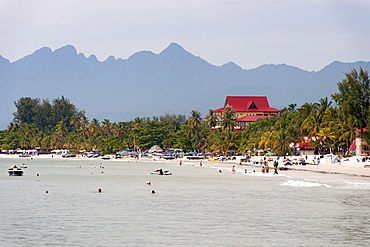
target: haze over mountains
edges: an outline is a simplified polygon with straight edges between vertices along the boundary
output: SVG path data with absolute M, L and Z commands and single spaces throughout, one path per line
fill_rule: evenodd
M 216 66 L 188 52 L 176 43 L 172 43 L 158 55 L 148 51 L 137 52 L 127 59 L 116 58 L 112 56 L 101 63 L 94 55 L 87 57 L 83 53 L 78 54 L 73 46 L 69 45 L 53 51 L 47 47 L 39 49 L 32 54 L 12 63 L 0 55 L 0 129 L 5 129 L 8 123 L 14 118 L 12 114 L 16 109 L 13 102 L 22 97 L 27 97 L 45 99 L 52 99 L 63 96 L 69 99 L 80 110 L 86 110 L 86 114 L 89 119 L 96 118 L 100 120 L 109 119 L 113 122 L 131 120 L 137 117 L 149 117 L 172 113 L 189 115 L 191 110 L 199 110 L 205 115 L 209 109 L 222 108 L 226 95 L 264 95 L 268 97 L 271 107 L 280 109 L 294 103 L 299 106 L 307 102 L 318 102 L 320 98 L 328 97 L 337 90 L 337 83 L 346 77 L 344 73 L 350 72 L 352 68 L 370 70 L 370 62 L 357 62 L 351 63 L 333 62 L 319 71 L 307 71 L 287 65 L 263 65 L 257 68 L 246 70 L 231 62 L 220 66 Z

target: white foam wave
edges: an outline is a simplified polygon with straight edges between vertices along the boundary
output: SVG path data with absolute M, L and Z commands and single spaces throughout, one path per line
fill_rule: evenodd
M 289 180 L 285 182 L 280 185 L 286 186 L 299 187 L 318 187 L 323 186 L 328 188 L 332 187 L 330 185 L 317 183 L 301 181 L 293 180 Z
M 345 181 L 346 185 L 343 187 L 347 189 L 364 190 L 370 190 L 370 183 L 366 182 L 355 182 Z

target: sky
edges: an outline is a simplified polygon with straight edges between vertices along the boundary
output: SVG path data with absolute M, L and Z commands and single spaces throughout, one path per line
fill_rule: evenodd
M 67 45 L 72 45 L 87 57 L 93 54 L 102 62 L 111 55 L 124 59 L 139 51 L 147 50 L 158 54 L 172 42 L 179 44 L 191 53 L 215 65 L 222 65 L 231 61 L 245 69 L 251 69 L 266 64 L 286 64 L 310 71 L 317 71 L 334 61 L 350 62 L 359 61 L 370 61 L 370 1 L 365 0 L 227 0 L 64 0 L 0 0 L 0 55 L 13 62 L 43 47 L 49 47 L 54 50 Z

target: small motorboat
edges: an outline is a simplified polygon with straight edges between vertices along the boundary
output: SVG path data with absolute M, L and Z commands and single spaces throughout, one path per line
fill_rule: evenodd
M 173 156 L 164 156 L 162 157 L 166 160 L 171 160 L 176 158 Z
M 172 175 L 172 173 L 168 171 L 163 171 L 162 169 L 158 169 L 152 172 L 151 173 L 151 174 L 160 175 Z
M 14 165 L 8 169 L 8 172 L 9 176 L 23 176 L 23 172 L 24 173 L 22 169 L 23 168 L 20 168 L 16 165 Z
M 27 164 L 22 164 L 21 168 L 27 168 L 28 167 Z

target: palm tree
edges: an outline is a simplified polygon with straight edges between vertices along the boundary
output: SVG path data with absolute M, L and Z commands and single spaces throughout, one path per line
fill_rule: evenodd
M 188 118 L 188 123 L 190 127 L 199 129 L 202 122 L 201 114 L 200 112 L 196 110 L 192 110 L 191 113 L 191 115 L 189 119 Z
M 217 131 L 213 133 L 209 141 L 210 141 L 210 148 L 213 152 L 218 151 L 225 155 L 226 153 L 232 149 L 236 149 L 235 150 L 239 149 L 239 147 L 241 140 L 241 134 L 240 132 L 232 131 L 228 130 L 230 131 Z
M 64 121 L 60 120 L 62 121 L 57 122 L 59 123 L 55 126 L 55 129 L 52 141 L 52 145 L 56 148 L 62 148 L 64 143 L 65 137 L 67 132 L 67 128 L 64 122 Z
M 104 119 L 101 123 L 101 125 L 102 131 L 106 138 L 108 138 L 111 134 L 112 128 L 112 124 L 109 119 Z
M 80 125 L 80 120 L 81 120 L 77 115 L 73 115 L 70 117 L 69 124 L 74 127 L 75 130 L 78 130 L 78 128 Z
M 280 129 L 282 130 L 276 132 L 274 136 L 274 143 L 273 152 L 279 155 L 286 155 L 286 153 L 291 153 L 291 149 L 290 145 L 293 141 L 293 138 L 290 137 L 284 129 Z
M 262 134 L 260 142 L 258 144 L 259 148 L 268 149 L 268 148 L 272 148 L 274 144 L 275 134 L 275 132 L 273 131 L 267 131 Z
M 19 127 L 19 133 L 21 137 L 21 143 L 22 147 L 26 148 L 30 147 L 31 143 L 31 139 L 36 135 L 37 131 L 35 124 L 22 123 Z
M 206 117 L 205 122 L 209 128 L 214 128 L 217 124 L 217 116 L 213 110 L 209 109 L 208 111 L 208 115 Z
M 7 127 L 7 130 L 5 131 L 10 132 L 17 132 L 19 128 L 19 125 L 15 123 L 11 122 Z
M 236 117 L 236 114 L 234 110 L 231 106 L 226 106 L 226 108 L 222 115 L 222 117 L 221 128 L 224 130 L 233 131 L 236 123 L 235 121 Z
M 136 117 L 133 122 L 133 127 L 136 128 L 142 128 L 144 124 L 144 118 Z
M 95 118 L 89 123 L 88 127 L 89 131 L 92 135 L 96 135 L 96 134 L 99 130 L 100 129 L 100 125 L 99 121 Z
M 197 135 L 199 133 L 200 129 L 202 123 L 201 114 L 200 112 L 196 110 L 192 110 L 191 113 L 191 115 L 186 122 L 186 133 L 188 137 L 192 137 Z
M 318 101 L 321 103 L 317 103 L 313 104 L 313 109 L 308 116 L 302 123 L 301 129 L 302 127 L 302 129 L 307 131 L 309 137 L 315 136 L 319 131 L 322 123 L 323 123 L 325 114 L 326 114 L 331 104 L 332 103 L 328 101 L 327 97 Z
M 329 149 L 330 153 L 332 153 L 332 150 L 330 144 L 330 140 L 335 139 L 336 137 L 334 131 L 333 131 L 329 128 L 321 128 L 317 135 L 320 136 L 322 141 L 326 143 Z

